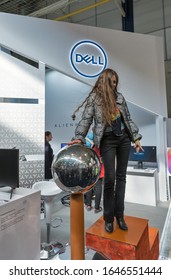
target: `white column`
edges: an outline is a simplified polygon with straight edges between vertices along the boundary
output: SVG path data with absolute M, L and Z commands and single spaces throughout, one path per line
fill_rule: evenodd
M 167 170 L 167 146 L 166 127 L 166 118 L 162 117 L 163 116 L 160 116 L 156 117 L 156 131 L 157 139 L 156 138 L 157 145 L 157 151 L 158 171 L 158 176 L 159 182 L 158 191 L 159 199 L 160 201 L 164 201 L 168 200 L 168 193 L 169 187 L 168 189 Z

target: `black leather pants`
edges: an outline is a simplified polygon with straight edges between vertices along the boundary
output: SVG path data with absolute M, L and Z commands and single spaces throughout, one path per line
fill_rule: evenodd
M 101 140 L 100 151 L 104 165 L 105 172 L 104 187 L 103 202 L 104 200 L 104 210 L 103 215 L 106 222 L 114 222 L 114 216 L 119 217 L 123 217 L 124 213 L 124 200 L 125 196 L 126 176 L 127 167 L 130 150 L 131 142 L 127 134 L 124 130 L 123 135 L 119 136 L 115 136 L 112 132 L 106 132 Z

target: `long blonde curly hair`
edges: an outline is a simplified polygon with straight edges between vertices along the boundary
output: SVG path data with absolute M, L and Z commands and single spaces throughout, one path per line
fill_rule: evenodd
M 87 106 L 87 101 L 91 93 L 94 92 L 96 93 L 96 100 L 100 100 L 102 111 L 103 118 L 106 123 L 110 125 L 112 120 L 111 115 L 114 114 L 117 106 L 116 104 L 117 94 L 116 96 L 117 91 L 117 87 L 119 80 L 118 74 L 113 70 L 108 68 L 104 70 L 103 70 L 99 76 L 96 82 L 88 96 L 83 102 L 74 112 L 72 116 L 72 117 L 74 121 L 76 117 L 75 113 L 76 114 L 82 106 Z M 112 77 L 115 76 L 116 80 L 115 90 L 114 88 L 113 90 L 112 83 Z

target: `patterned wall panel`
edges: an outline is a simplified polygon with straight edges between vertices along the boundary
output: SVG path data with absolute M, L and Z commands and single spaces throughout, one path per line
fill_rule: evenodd
M 20 161 L 20 175 L 19 173 L 20 179 L 20 187 L 22 187 L 31 188 L 35 182 L 42 181 L 44 178 L 44 161 L 38 160 L 34 160 L 36 161 Z
M 19 149 L 21 154 L 44 154 L 44 118 L 43 114 L 44 106 L 39 104 L 31 104 L 27 105 L 27 104 L 4 103 L 0 103 L 0 136 L 1 134 L 0 141 L 0 148 L 11 148 L 15 147 Z
M 20 186 L 30 188 L 34 182 L 42 180 L 44 176 L 44 160 L 36 160 L 36 155 L 44 155 L 44 119 L 45 111 L 44 106 L 45 88 L 44 75 L 45 71 L 44 66 L 38 69 L 26 63 L 0 51 L 0 73 L 1 71 L 0 80 L 0 148 L 15 148 L 19 149 L 20 157 L 24 155 L 34 155 L 34 160 L 30 161 L 20 161 Z

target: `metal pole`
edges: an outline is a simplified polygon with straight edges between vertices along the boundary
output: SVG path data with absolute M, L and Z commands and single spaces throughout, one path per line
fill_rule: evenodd
M 133 0 L 124 0 L 126 1 L 122 1 L 122 6 L 125 12 L 125 17 L 122 16 L 122 30 L 125 31 L 134 32 L 134 23 L 133 6 Z
M 46 241 L 48 245 L 50 242 L 50 236 L 51 228 L 51 224 L 47 223 L 46 222 L 47 230 L 47 241 Z

